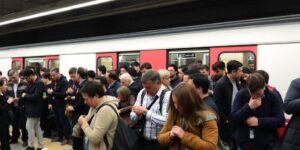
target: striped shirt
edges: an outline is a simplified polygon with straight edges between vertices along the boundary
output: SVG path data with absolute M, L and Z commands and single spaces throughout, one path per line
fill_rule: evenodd
M 156 96 L 158 96 L 158 98 L 151 108 L 147 111 L 146 118 L 146 123 L 143 134 L 145 139 L 150 140 L 156 140 L 159 133 L 164 124 L 165 124 L 167 115 L 167 108 L 169 103 L 170 95 L 171 91 L 167 91 L 164 96 L 162 104 L 162 112 L 160 112 L 159 108 L 160 108 L 159 104 L 160 96 L 162 92 L 165 88 L 164 86 L 161 86 L 159 90 L 155 96 L 152 96 L 147 93 L 144 95 L 142 106 L 147 107 L 153 102 Z M 132 120 L 135 124 L 140 118 L 134 112 L 130 112 L 132 113 L 130 115 Z M 142 92 L 146 89 L 142 89 L 139 93 L 135 104 L 136 105 L 140 106 L 141 102 L 141 98 Z

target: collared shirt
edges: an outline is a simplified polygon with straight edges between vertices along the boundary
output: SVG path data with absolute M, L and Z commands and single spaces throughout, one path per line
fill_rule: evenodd
M 13 87 L 14 97 L 17 98 L 17 94 L 18 86 L 20 83 L 20 78 L 17 84 L 15 83 L 13 83 Z
M 156 96 L 158 96 L 158 98 L 151 108 L 147 111 L 146 118 L 146 124 L 144 130 L 144 138 L 148 140 L 156 140 L 157 138 L 157 136 L 164 124 L 165 124 L 167 115 L 167 109 L 169 102 L 171 91 L 167 91 L 164 96 L 162 104 L 162 112 L 160 112 L 160 108 L 159 103 L 161 92 L 166 88 L 163 86 L 161 86 L 159 90 L 155 96 L 152 96 L 147 93 L 144 95 L 142 106 L 147 107 L 151 104 Z M 137 100 L 135 104 L 140 106 L 141 102 L 141 98 L 142 92 L 146 89 L 142 89 L 139 93 L 137 97 Z M 134 112 L 131 112 L 130 116 L 131 116 L 132 121 L 135 123 L 140 119 Z

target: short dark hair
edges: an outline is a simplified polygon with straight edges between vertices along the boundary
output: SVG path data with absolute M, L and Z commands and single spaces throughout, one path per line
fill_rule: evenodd
M 192 69 L 189 69 L 185 72 L 183 73 L 186 75 L 190 75 L 199 73 L 199 70 L 195 68 L 190 68 Z
M 96 75 L 96 73 L 92 70 L 88 70 L 87 72 L 87 76 L 94 79 Z
M 135 61 L 136 62 L 132 62 L 131 64 L 132 68 L 133 66 L 138 67 L 140 66 L 140 63 L 139 63 Z
M 43 69 L 42 67 L 40 71 L 45 72 L 50 72 L 50 69 L 43 67 Z
M 189 77 L 191 79 L 192 79 L 194 84 L 196 88 L 200 88 L 200 87 L 202 88 L 204 93 L 208 93 L 208 90 L 210 86 L 210 82 L 207 76 L 203 75 L 204 74 L 196 73 L 198 74 L 194 74 Z
M 104 92 L 103 85 L 100 83 L 93 81 L 89 81 L 91 82 L 88 82 L 86 86 L 85 86 L 81 89 L 81 93 L 85 93 L 90 97 L 98 96 L 100 97 L 104 96 L 105 93 Z
M 77 72 L 77 68 L 73 67 L 70 68 L 68 73 L 71 74 L 75 74 Z
M 107 77 L 102 76 L 98 76 L 94 79 L 97 80 L 98 80 L 104 85 L 105 85 L 106 88 L 108 86 L 108 82 L 106 78 Z
M 149 81 L 149 80 L 153 82 L 160 81 L 161 81 L 159 73 L 157 71 L 149 70 L 145 72 L 141 79 L 141 82 L 144 83 L 147 81 Z
M 112 70 L 108 72 L 108 77 L 114 79 L 114 80 L 118 80 L 118 74 L 116 73 L 117 72 Z
M 24 78 L 25 77 L 28 77 L 34 75 L 36 75 L 34 71 L 29 68 L 26 68 L 23 73 Z
M 219 61 L 215 62 L 212 66 L 212 70 L 217 71 L 218 69 L 223 70 L 225 70 L 225 63 L 222 61 Z
M 251 72 L 249 68 L 244 66 L 242 69 L 242 72 L 245 73 L 250 74 Z
M 257 92 L 259 90 L 264 88 L 265 86 L 265 80 L 264 78 L 261 74 L 257 73 L 253 73 L 251 74 L 250 74 L 247 80 L 247 85 L 251 93 Z
M 180 68 L 178 69 L 182 69 L 183 74 L 184 73 L 188 70 L 188 66 L 187 65 L 183 65 L 178 67 Z
M 106 74 L 107 69 L 106 68 L 104 65 L 100 65 L 99 67 L 98 65 L 98 69 L 101 73 L 102 71 L 102 74 Z
M 204 70 L 204 69 L 208 71 L 209 71 L 209 66 L 207 65 L 201 65 L 200 68 L 200 70 Z
M 138 75 L 137 71 L 132 67 L 129 67 L 131 68 L 127 68 L 129 69 L 127 70 L 129 74 L 133 77 L 137 77 Z
M 51 77 L 49 76 L 51 76 L 49 72 L 44 72 L 46 73 L 42 74 L 42 78 L 47 79 L 49 79 L 50 81 Z
M 266 83 L 268 84 L 269 80 L 269 74 L 264 70 L 257 70 L 256 72 L 260 74 L 264 77 Z
M 145 69 L 152 69 L 152 65 L 150 63 L 146 62 L 142 64 L 140 68 L 142 71 L 145 67 Z
M 175 64 L 171 64 L 166 67 L 173 67 L 176 72 L 178 72 L 178 66 Z
M 52 67 L 51 72 L 53 72 L 59 73 L 59 68 L 55 68 L 57 67 L 53 68 Z
M 232 71 L 236 71 L 237 70 L 244 65 L 240 62 L 236 60 L 230 60 L 227 64 L 227 69 L 228 73 L 232 73 Z
M 87 76 L 87 70 L 85 68 L 81 67 L 80 66 L 77 70 L 77 74 L 82 78 L 85 79 Z
M 1 79 L 0 80 L 0 86 L 3 86 L 6 81 L 7 80 Z

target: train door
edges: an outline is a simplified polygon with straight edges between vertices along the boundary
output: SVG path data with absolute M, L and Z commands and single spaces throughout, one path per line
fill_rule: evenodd
M 37 71 L 38 71 L 42 68 L 45 67 L 45 57 L 27 57 L 29 58 L 25 58 L 25 68 L 28 67 L 32 67 Z
M 117 68 L 117 53 L 97 53 L 96 56 L 96 67 L 100 65 L 104 65 L 107 69 L 107 71 L 112 70 L 116 70 Z
M 218 47 L 214 47 L 210 48 L 210 66 L 212 66 L 215 62 L 220 61 L 218 60 L 224 61 L 225 65 L 228 61 L 233 60 L 237 60 L 241 62 L 245 67 L 248 67 L 254 70 L 256 70 L 256 66 L 257 60 L 256 61 L 257 51 L 257 46 L 255 45 L 251 46 L 236 46 Z M 213 74 L 213 72 L 211 68 L 210 74 Z
M 46 56 L 45 59 L 45 67 L 51 70 L 51 69 L 55 68 L 59 68 L 59 56 L 58 55 L 56 56 Z
M 194 49 L 195 48 L 191 49 L 187 49 L 169 50 L 168 53 L 168 64 L 176 64 L 178 67 L 184 65 L 189 65 L 197 63 L 199 63 L 207 65 L 209 64 L 209 50 L 204 48 L 200 49 L 201 48 Z
M 19 71 L 23 69 L 24 65 L 24 61 L 22 57 L 17 57 L 19 58 L 12 58 L 12 64 L 11 68 Z
M 120 68 L 120 67 L 125 65 L 126 66 L 130 67 L 131 65 L 131 63 L 136 62 L 140 62 L 140 53 L 138 52 L 126 52 L 124 53 L 119 53 L 118 56 L 118 68 Z

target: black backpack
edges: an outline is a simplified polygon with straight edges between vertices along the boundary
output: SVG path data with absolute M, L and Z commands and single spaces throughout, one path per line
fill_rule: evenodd
M 118 121 L 114 139 L 113 146 L 111 149 L 112 150 L 132 150 L 135 145 L 138 139 L 137 135 L 136 135 L 126 122 L 121 118 L 115 109 L 111 104 L 103 104 L 103 106 L 106 105 L 112 108 L 118 117 Z M 109 149 L 109 145 L 106 134 L 104 137 L 104 141 L 107 148 L 108 149 Z

